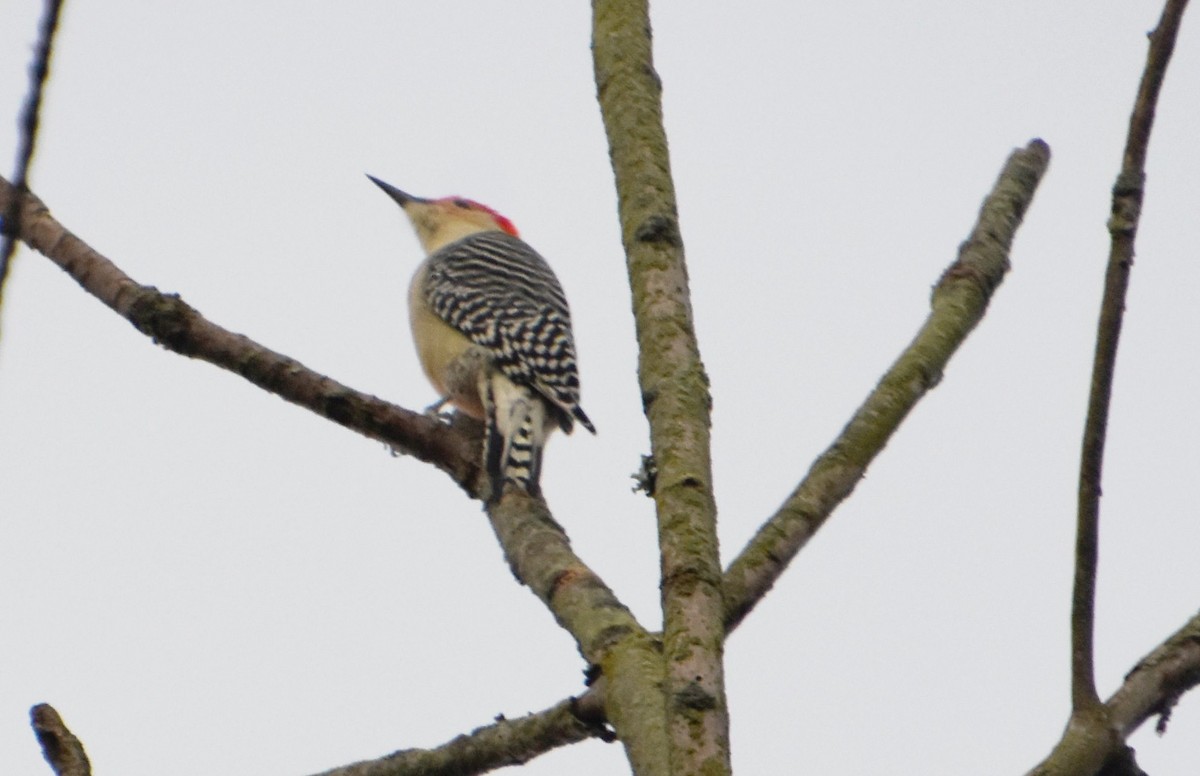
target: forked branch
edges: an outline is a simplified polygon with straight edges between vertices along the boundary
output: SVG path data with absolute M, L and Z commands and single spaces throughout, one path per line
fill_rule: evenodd
M 1079 478 L 1075 568 L 1072 608 L 1071 668 L 1072 672 L 1072 709 L 1077 714 L 1096 709 L 1100 703 L 1095 685 L 1093 658 L 1094 610 L 1102 466 L 1115 363 L 1144 192 L 1146 156 L 1158 98 L 1187 0 L 1168 0 L 1157 28 L 1150 35 L 1149 52 L 1132 113 L 1120 171 L 1112 191 L 1112 212 L 1108 225 L 1111 243 L 1095 349 L 1091 387 L 1083 437 Z

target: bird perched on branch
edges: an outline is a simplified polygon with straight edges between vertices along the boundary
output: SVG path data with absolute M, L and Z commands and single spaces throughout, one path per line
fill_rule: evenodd
M 367 176 L 401 207 L 408 217 L 427 256 L 413 275 L 408 298 L 411 326 L 421 366 L 441 398 L 429 409 L 435 411 L 448 403 L 485 424 L 483 462 L 491 483 L 491 498 L 498 499 L 507 484 L 539 497 L 543 445 L 556 426 L 570 434 L 576 421 L 594 434 L 595 428 L 579 404 L 580 388 L 570 315 L 563 289 L 548 263 L 520 238 L 511 221 L 485 205 L 460 197 L 429 199 L 412 196 L 374 177 Z

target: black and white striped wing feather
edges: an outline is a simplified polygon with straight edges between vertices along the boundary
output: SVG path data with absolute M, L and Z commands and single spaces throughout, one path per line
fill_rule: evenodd
M 594 428 L 579 404 L 580 391 L 570 314 L 563 289 L 548 263 L 522 240 L 504 232 L 490 231 L 471 235 L 443 247 L 430 256 L 422 292 L 437 315 L 493 354 L 499 370 L 514 383 L 530 386 L 557 408 L 561 427 L 569 432 L 576 419 L 594 433 Z

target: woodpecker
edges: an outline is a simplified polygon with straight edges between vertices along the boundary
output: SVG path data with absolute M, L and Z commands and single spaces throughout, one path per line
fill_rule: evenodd
M 557 427 L 570 434 L 576 421 L 593 434 L 596 430 L 579 403 L 580 388 L 569 308 L 561 285 L 546 260 L 521 239 L 511 221 L 485 205 L 460 197 L 429 199 L 412 196 L 371 175 L 367 176 L 404 210 L 427 256 L 412 276 L 408 297 L 410 323 L 421 366 L 440 397 L 429 409 L 435 412 L 448 403 L 485 424 L 483 462 L 491 483 L 491 498 L 499 498 L 507 483 L 538 497 L 542 455 L 547 436 Z

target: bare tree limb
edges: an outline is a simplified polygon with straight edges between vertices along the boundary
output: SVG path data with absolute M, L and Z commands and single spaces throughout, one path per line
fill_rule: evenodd
M 472 496 L 478 498 L 483 484 L 479 453 L 481 429 L 473 421 L 457 416 L 449 425 L 348 388 L 246 338 L 215 325 L 177 297 L 136 283 L 108 260 L 65 229 L 31 193 L 19 195 L 12 186 L 0 178 L 0 208 L 14 201 L 21 207 L 19 238 L 63 268 L 84 288 L 170 351 L 201 359 L 238 374 L 254 384 L 340 424 L 442 468 Z M 542 502 L 510 490 L 488 513 L 514 574 L 544 601 L 561 625 L 574 635 L 585 658 L 601 667 L 608 681 L 607 713 L 628 747 L 637 745 L 648 709 L 638 699 L 662 684 L 660 645 L 642 628 L 602 581 L 570 550 L 569 542 Z M 554 746 L 569 742 L 561 738 L 548 740 Z
M 730 773 L 729 726 L 723 668 L 724 608 L 710 457 L 710 394 L 696 339 L 661 103 L 661 84 L 653 64 L 648 1 L 593 0 L 593 56 L 597 94 L 609 144 L 630 281 L 639 352 L 639 379 L 657 474 L 652 492 L 656 505 L 660 551 L 669 758 L 672 773 Z
M 432 749 L 409 749 L 399 751 L 379 759 L 355 763 L 323 772 L 316 776 L 472 776 L 507 766 L 522 764 L 557 747 L 575 743 L 594 737 L 611 740 L 611 735 L 602 724 L 590 722 L 576 699 L 568 698 L 543 711 L 511 720 L 500 718 L 494 723 L 457 737 L 443 745 Z
M 664 722 L 662 702 L 646 700 L 660 697 L 662 678 L 661 644 L 642 627 L 602 580 L 575 555 L 564 532 L 548 511 L 545 502 L 516 489 L 506 489 L 500 501 L 488 504 L 488 515 L 516 579 L 525 584 L 547 605 L 560 625 L 574 637 L 584 658 L 599 669 L 607 690 L 595 700 L 603 702 L 604 715 L 613 726 L 637 774 L 654 774 L 663 750 Z
M 1163 733 L 1172 708 L 1185 693 L 1200 684 L 1200 612 L 1161 644 L 1140 660 L 1127 675 L 1123 684 L 1106 702 L 1108 719 L 1100 722 L 1098 735 L 1105 737 L 1104 730 L 1114 728 L 1121 739 L 1126 739 L 1151 717 L 1159 717 L 1158 730 Z M 598 683 L 576 701 L 580 708 L 599 710 L 603 707 L 604 684 Z M 594 712 L 583 717 L 593 723 L 603 722 L 603 716 Z M 1078 742 L 1082 745 L 1092 736 L 1086 736 L 1076 732 Z M 1033 769 L 1031 776 L 1049 772 Z
M 1138 772 L 1123 739 L 1148 715 L 1157 712 L 1165 715 L 1180 695 L 1196 683 L 1198 670 L 1192 661 L 1197 633 L 1195 619 L 1136 667 L 1114 699 L 1123 716 L 1118 720 L 1111 705 L 1100 703 L 1094 679 L 1094 606 L 1097 566 L 1102 465 L 1115 362 L 1144 191 L 1146 155 L 1158 97 L 1188 0 L 1168 0 L 1155 30 L 1151 33 L 1148 55 L 1132 113 L 1120 171 L 1113 189 L 1112 213 L 1108 225 L 1111 242 L 1095 350 L 1091 388 L 1081 454 L 1071 626 L 1071 715 L 1065 732 L 1048 757 L 1030 772 L 1035 776 L 1088 776 L 1114 769 Z
M 67 230 L 50 215 L 45 205 L 30 193 L 22 193 L 0 177 L 0 209 L 19 207 L 19 238 L 57 264 L 90 293 L 133 324 L 140 331 L 168 350 L 217 365 L 288 401 L 439 468 L 475 498 L 482 483 L 479 452 L 480 429 L 473 423 L 462 421 L 449 425 L 349 388 L 251 340 L 212 323 L 174 294 L 165 294 L 152 287 L 140 285 L 111 262 Z
M 38 704 L 31 709 L 31 724 L 41 747 L 45 758 L 57 776 L 90 776 L 91 772 L 90 764 L 82 743 L 67 727 L 55 709 L 47 704 Z
M 650 638 L 630 612 L 604 583 L 573 551 L 564 530 L 555 522 L 544 501 L 517 489 L 507 489 L 502 499 L 488 506 L 488 514 L 510 567 L 518 581 L 528 586 L 550 610 L 559 624 L 574 637 L 584 658 L 593 665 L 602 665 L 612 647 L 627 637 Z
M 29 72 L 30 78 L 29 90 L 22 108 L 19 124 L 21 130 L 13 179 L 17 190 L 27 190 L 28 171 L 35 151 L 40 110 L 45 84 L 48 77 L 54 37 L 57 29 L 62 4 L 61 0 L 47 0 L 39 28 L 38 38 Z M 19 233 L 20 208 L 15 200 L 0 211 L 0 291 L 0 307 L 3 302 L 3 293 L 17 242 L 15 235 Z
M 869 466 L 917 402 L 939 382 L 950 358 L 983 316 L 991 297 L 1008 270 L 1010 245 L 1050 160 L 1050 148 L 1040 140 L 1033 140 L 1024 148 L 1013 152 L 981 209 L 979 220 L 956 258 L 934 288 L 931 313 L 917 335 L 883 377 L 832 445 L 815 461 L 806 477 L 736 558 L 725 572 L 726 626 L 733 630 L 774 584 L 797 553 L 820 528 L 836 506 L 849 496 Z
M 1161 645 L 1141 660 L 1126 676 L 1123 685 L 1106 702 L 1111 722 L 1122 738 L 1126 738 L 1152 716 L 1159 716 L 1158 732 L 1164 734 L 1171 710 L 1180 697 L 1200 683 L 1200 614 L 1197 614 Z
M 1027 776 L 1089 776 L 1108 773 L 1115 763 L 1128 772 L 1136 767 L 1123 741 L 1151 717 L 1159 716 L 1158 732 L 1164 732 L 1171 710 L 1183 694 L 1200 684 L 1200 614 L 1197 614 L 1161 644 L 1138 662 L 1127 675 L 1121 687 L 1097 710 L 1073 713 L 1062 738 L 1048 757 L 1029 772 Z
M 0 178 L 0 208 L 15 200 L 21 206 L 20 238 L 63 268 L 83 287 L 160 344 L 177 353 L 202 359 L 240 375 L 254 384 L 340 424 L 440 467 L 476 498 L 483 483 L 479 457 L 480 429 L 471 420 L 457 417 L 451 426 L 348 388 L 246 338 L 215 325 L 177 297 L 136 283 L 108 260 L 62 227 L 33 194 L 18 195 L 12 186 Z M 546 603 L 558 621 L 575 637 L 585 658 L 601 666 L 609 681 L 607 714 L 617 729 L 636 744 L 647 707 L 635 700 L 662 683 L 660 647 L 594 573 L 574 555 L 565 536 L 542 502 L 511 492 L 489 508 L 489 516 L 515 575 Z
M 889 371 L 841 435 L 819 460 L 782 509 L 771 519 L 726 572 L 725 588 L 728 594 L 727 627 L 732 632 L 785 569 L 788 561 L 823 523 L 841 499 L 834 497 L 841 491 L 835 486 L 846 470 L 846 462 L 836 457 L 854 449 L 869 455 L 861 468 L 850 468 L 855 474 L 841 498 L 847 496 L 868 462 L 877 454 L 914 403 L 928 390 L 926 375 L 940 375 L 950 357 L 982 316 L 987 303 L 1008 268 L 1007 249 L 1049 161 L 1049 148 L 1038 139 L 1012 154 L 983 207 L 971 237 L 962 246 L 958 259 L 945 271 L 934 293 L 934 310 L 914 340 Z M 600 707 L 607 706 L 607 686 L 593 686 L 580 700 Z M 805 510 L 799 522 L 786 521 L 788 505 Z M 911 391 L 899 397 L 893 394 L 901 388 Z M 879 425 L 871 426 L 866 420 L 875 416 Z M 791 557 L 781 555 L 795 544 Z
M 1113 377 L 1138 224 L 1144 194 L 1145 162 L 1158 97 L 1188 0 L 1168 0 L 1157 28 L 1150 35 L 1149 51 L 1131 118 L 1120 172 L 1113 188 L 1112 214 L 1108 224 L 1111 242 L 1097 336 L 1087 416 L 1083 436 L 1079 481 L 1074 583 L 1072 596 L 1071 679 L 1072 710 L 1078 713 L 1101 706 L 1095 685 L 1093 649 L 1094 611 L 1102 467 Z
M 877 454 L 914 404 L 932 387 L 928 375 L 940 375 L 948 360 L 983 315 L 987 302 L 1008 269 L 1007 249 L 1049 161 L 1049 148 L 1038 139 L 1012 154 L 981 211 L 980 218 L 956 260 L 944 273 L 934 293 L 933 311 L 915 339 L 880 382 L 842 434 L 818 461 L 782 509 L 768 521 L 726 573 L 725 588 L 728 596 L 727 627 L 732 632 L 785 569 L 788 562 L 850 491 L 871 459 Z M 598 706 L 607 706 L 605 686 L 594 686 L 581 698 Z M 855 467 L 845 461 L 850 450 L 866 457 L 863 465 Z M 852 478 L 845 484 L 848 471 Z

